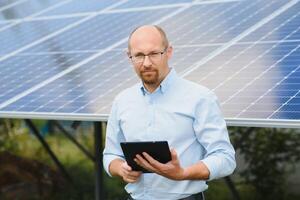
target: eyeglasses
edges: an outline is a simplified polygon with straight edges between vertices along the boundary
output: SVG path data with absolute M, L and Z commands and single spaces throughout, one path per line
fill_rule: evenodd
M 160 61 L 162 56 L 166 51 L 168 48 L 167 46 L 163 51 L 159 52 L 152 52 L 146 55 L 144 54 L 139 54 L 131 56 L 128 57 L 132 60 L 133 63 L 138 64 L 143 63 L 145 59 L 146 56 L 148 56 L 148 57 L 152 62 L 156 62 Z

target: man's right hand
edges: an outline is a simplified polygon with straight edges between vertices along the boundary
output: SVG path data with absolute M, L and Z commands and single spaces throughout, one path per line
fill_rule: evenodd
M 126 163 L 128 162 L 123 162 L 121 166 L 121 169 L 120 174 L 124 181 L 128 183 L 133 183 L 138 181 L 140 177 L 142 172 L 138 171 L 133 171 L 131 167 Z
M 119 159 L 115 159 L 110 163 L 109 168 L 110 173 L 114 176 L 116 175 L 121 177 L 125 182 L 129 183 L 133 183 L 138 181 L 142 173 L 143 172 L 137 171 L 133 171 L 131 167 L 128 165 L 126 161 Z

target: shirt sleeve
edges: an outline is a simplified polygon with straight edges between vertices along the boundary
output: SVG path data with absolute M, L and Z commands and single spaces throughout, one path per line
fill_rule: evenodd
M 117 101 L 115 100 L 112 106 L 111 112 L 108 121 L 106 133 L 105 147 L 103 153 L 103 162 L 104 168 L 108 175 L 112 176 L 109 171 L 109 164 L 114 160 L 118 158 L 119 159 L 123 159 L 124 161 L 124 156 L 121 148 L 120 143 L 121 142 L 125 141 L 125 139 L 119 124 L 118 116 L 117 111 Z
M 233 147 L 230 141 L 225 121 L 222 115 L 216 96 L 212 92 L 209 95 L 200 101 L 197 105 L 195 116 L 194 127 L 199 143 L 204 147 L 206 153 L 202 161 L 208 168 L 210 172 L 209 180 L 211 180 L 227 176 L 231 174 L 234 170 L 236 166 L 235 156 L 235 152 Z

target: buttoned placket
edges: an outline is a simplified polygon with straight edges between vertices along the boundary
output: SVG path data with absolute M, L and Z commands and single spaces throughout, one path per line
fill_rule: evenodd
M 161 92 L 157 90 L 156 92 L 150 93 L 146 92 L 144 98 L 145 96 L 145 101 L 148 108 L 148 119 L 146 131 L 146 138 L 151 141 L 155 140 L 153 138 L 153 137 L 155 125 L 155 115 L 156 103 L 155 101 L 158 96 L 160 93 Z M 144 179 L 143 179 L 145 184 L 144 185 L 144 198 L 147 199 L 147 197 L 149 194 L 149 189 L 150 191 L 152 187 L 151 186 L 154 178 L 152 173 L 148 173 L 144 174 Z

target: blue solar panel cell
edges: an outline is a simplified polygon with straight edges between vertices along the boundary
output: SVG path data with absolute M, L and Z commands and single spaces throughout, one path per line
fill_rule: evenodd
M 297 3 L 297 4 L 293 6 L 260 28 L 243 39 L 242 41 L 255 41 L 260 40 L 265 41 L 290 40 L 294 40 L 290 37 L 298 38 L 299 41 L 300 13 L 299 14 L 300 7 L 300 3 Z
M 0 3 L 0 10 L 3 10 L 10 5 L 16 2 L 18 0 L 1 0 Z
M 173 24 L 171 20 L 162 24 L 168 31 L 172 42 L 177 45 L 190 44 L 217 43 L 224 43 L 231 40 L 248 29 L 249 27 L 254 25 L 263 18 L 268 16 L 270 12 L 274 11 L 284 4 L 286 2 L 280 1 L 271 1 L 262 4 L 259 0 L 254 1 L 228 2 L 227 3 L 207 4 L 194 6 L 173 18 Z M 181 27 L 177 25 L 181 23 Z
M 4 62 L 0 62 L 0 98 L 4 100 L 0 104 L 9 99 L 27 90 L 49 78 L 61 72 L 71 66 L 86 58 L 90 54 L 78 54 L 66 55 L 55 54 L 51 55 L 38 55 L 18 56 L 12 57 Z
M 24 111 L 29 106 L 36 112 L 57 112 L 70 113 L 68 112 L 95 113 L 106 102 L 101 100 L 105 96 L 110 93 L 114 95 L 122 89 L 132 84 L 137 81 L 133 75 L 133 71 L 130 66 L 127 58 L 124 52 L 120 51 L 119 52 L 111 51 L 82 66 L 70 73 L 60 78 L 40 89 L 19 100 L 3 109 L 6 110 Z M 26 100 L 30 96 L 31 101 Z
M 82 51 L 87 50 L 97 50 L 105 48 L 127 37 L 133 28 L 139 25 L 150 23 L 152 23 L 162 18 L 166 13 L 170 12 L 175 9 L 163 9 L 156 11 L 130 12 L 126 13 L 108 14 L 104 14 L 97 16 L 86 22 L 76 27 L 45 42 L 38 45 L 34 48 L 28 50 L 28 52 L 48 52 L 60 50 L 61 51 L 74 51 L 78 50 Z M 137 22 L 137 17 L 139 19 Z M 56 49 L 52 47 L 56 47 Z
M 48 12 L 43 13 L 41 16 L 63 15 L 80 13 L 91 12 L 96 12 L 114 4 L 121 1 L 117 0 L 100 0 L 102 1 L 96 0 L 83 1 L 81 0 L 74 0 L 76 1 L 71 1 L 61 6 L 56 9 L 51 10 Z
M 275 112 L 272 116 L 271 115 L 272 119 L 277 119 L 279 120 L 284 119 L 295 120 L 299 120 L 300 118 L 300 112 L 298 111 L 299 110 L 299 105 L 296 105 L 295 109 L 297 109 L 298 108 L 298 110 L 297 110 L 291 111 L 287 111 Z
M 300 76 L 292 76 L 293 70 L 298 71 L 300 63 L 295 60 L 299 54 L 299 44 L 291 43 L 283 43 L 253 44 L 238 45 L 234 46 L 200 67 L 187 77 L 190 79 L 200 83 L 212 89 L 219 95 L 224 112 L 226 117 L 232 116 L 235 117 L 244 117 L 251 113 L 257 109 L 257 105 L 264 104 L 270 105 L 269 112 L 270 116 L 275 108 L 284 103 L 290 98 L 283 94 L 269 95 L 272 90 L 279 87 L 284 91 L 289 89 L 295 91 L 300 88 Z M 232 105 L 237 102 L 244 102 L 238 106 L 233 110 Z M 276 60 L 272 59 L 275 54 Z M 222 92 L 226 89 L 226 93 Z M 267 113 L 266 109 L 263 113 Z M 227 107 L 229 103 L 229 109 Z M 213 66 L 218 66 L 217 68 Z
M 6 9 L 1 12 L 2 15 L 4 19 L 9 20 L 13 19 L 17 19 L 27 17 L 35 14 L 40 13 L 46 10 L 46 9 L 49 10 L 53 7 L 56 7 L 60 5 L 62 1 L 60 0 L 48 0 L 46 1 L 21 1 L 13 6 Z M 1 11 L 1 7 L 0 10 Z
M 9 23 L 5 23 L 1 24 L 0 22 L 0 30 L 6 26 L 10 24 Z
M 0 49 L 0 54 L 7 54 L 17 50 L 38 41 L 63 28 L 79 19 L 75 18 L 73 19 L 68 19 L 60 20 L 62 19 L 43 21 L 38 21 L 26 22 L 2 31 L 0 33 L 0 39 L 1 37 L 0 44 L 1 48 Z M 56 49 L 55 44 L 52 44 L 52 47 Z
M 116 8 L 123 8 L 121 9 L 128 8 L 144 7 L 153 6 L 161 6 L 180 3 L 188 3 L 193 1 L 191 0 L 163 0 L 165 1 L 157 0 L 148 1 L 146 0 L 131 0 L 127 2 Z

